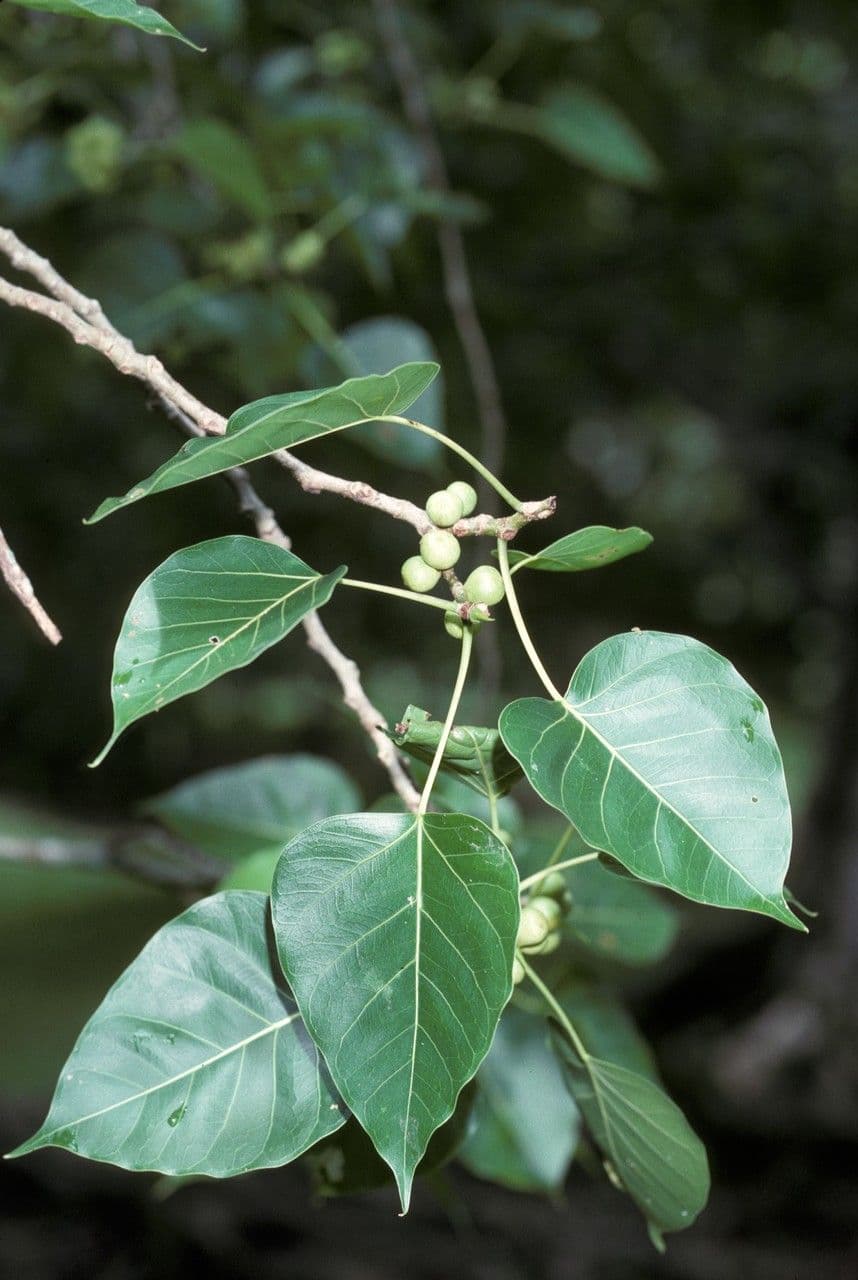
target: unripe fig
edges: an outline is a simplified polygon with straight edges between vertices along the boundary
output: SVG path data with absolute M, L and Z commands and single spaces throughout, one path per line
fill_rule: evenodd
M 528 904 L 522 909 L 519 927 L 515 944 L 522 949 L 537 946 L 545 940 L 550 931 L 549 923 L 543 914 Z
M 404 585 L 410 590 L 422 593 L 430 591 L 437 585 L 440 577 L 438 570 L 432 567 L 418 554 L 407 559 L 401 567 L 401 574 Z
M 462 505 L 462 512 L 464 517 L 471 515 L 477 507 L 478 497 L 476 490 L 471 484 L 463 481 L 455 481 L 447 486 L 447 491 L 459 498 Z
M 537 946 L 526 949 L 528 955 L 545 955 L 553 953 L 560 945 L 561 938 L 560 934 L 556 932 L 552 932 Z
M 540 895 L 529 900 L 528 905 L 531 909 L 538 911 L 546 920 L 551 931 L 556 930 L 560 925 L 563 913 L 561 907 L 554 898 Z
M 428 517 L 437 527 L 446 528 L 455 524 L 463 515 L 462 501 L 448 490 L 439 490 L 431 494 L 427 500 L 425 508 Z
M 514 985 L 519 985 L 523 980 L 525 976 L 525 970 L 520 960 L 516 957 L 513 962 L 512 977 L 512 981 Z
M 460 543 L 454 535 L 442 529 L 433 529 L 426 533 L 420 540 L 420 552 L 424 561 L 433 568 L 442 571 L 453 567 L 457 562 L 461 553 Z
M 482 565 L 474 569 L 464 583 L 466 598 L 473 602 L 480 602 L 490 605 L 498 604 L 504 597 L 505 591 L 501 575 L 492 565 Z
M 562 873 L 554 871 L 547 874 L 544 879 L 538 883 L 539 894 L 547 897 L 560 899 L 565 892 L 566 888 L 566 884 Z

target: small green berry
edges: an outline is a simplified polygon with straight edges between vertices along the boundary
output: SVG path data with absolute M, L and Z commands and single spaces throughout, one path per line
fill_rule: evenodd
M 465 581 L 465 592 L 467 600 L 493 605 L 498 603 L 504 598 L 505 590 L 502 578 L 497 569 L 490 565 L 482 565 L 475 568 Z
M 554 871 L 547 874 L 544 879 L 538 883 L 538 888 L 539 894 L 551 898 L 561 898 L 566 889 L 566 884 L 562 873 Z
M 474 487 L 469 483 L 462 481 L 455 481 L 447 486 L 447 491 L 459 498 L 462 505 L 463 516 L 467 517 L 475 511 L 478 501 L 478 496 Z
M 463 506 L 461 501 L 458 497 L 447 490 L 439 490 L 431 494 L 427 500 L 425 508 L 428 517 L 437 527 L 446 528 L 455 524 L 463 516 Z
M 520 960 L 516 957 L 513 962 L 512 977 L 512 981 L 514 985 L 519 985 L 523 980 L 525 976 L 525 970 Z
M 461 554 L 461 548 L 458 539 L 452 534 L 442 529 L 432 529 L 423 536 L 420 541 L 420 552 L 424 561 L 433 568 L 443 572 L 456 564 Z
M 551 931 L 556 930 L 560 925 L 563 913 L 561 907 L 554 898 L 540 895 L 529 900 L 528 905 L 531 909 L 538 911 L 546 920 Z
M 528 904 L 522 909 L 516 944 L 520 948 L 528 948 L 536 946 L 543 942 L 550 932 L 550 927 L 549 923 L 543 914 Z
M 401 574 L 404 585 L 410 590 L 421 593 L 431 591 L 438 583 L 440 575 L 437 569 L 433 568 L 418 554 L 407 559 L 401 567 Z
M 560 934 L 556 932 L 552 932 L 539 944 L 534 947 L 526 949 L 528 955 L 545 955 L 553 953 L 560 945 Z

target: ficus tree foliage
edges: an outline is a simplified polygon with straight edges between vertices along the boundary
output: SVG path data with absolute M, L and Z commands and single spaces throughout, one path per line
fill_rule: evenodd
M 253 661 L 337 593 L 370 590 L 407 599 L 448 630 L 458 647 L 458 667 L 444 719 L 410 706 L 391 734 L 425 779 L 415 813 L 395 798 L 360 813 L 348 784 L 332 767 L 301 785 L 302 764 L 260 765 L 189 783 L 151 805 L 162 822 L 236 860 L 222 891 L 194 905 L 155 935 L 94 1013 L 66 1062 L 46 1122 L 14 1155 L 52 1145 L 132 1169 L 224 1177 L 309 1156 L 327 1193 L 395 1179 L 405 1211 L 416 1173 L 456 1153 L 473 1172 L 530 1191 L 556 1187 L 586 1132 L 613 1182 L 639 1205 L 655 1241 L 690 1224 L 705 1204 L 710 1179 L 703 1145 L 662 1087 L 650 1056 L 624 1015 L 595 982 L 600 963 L 646 964 L 660 958 L 673 939 L 673 912 L 644 885 L 660 886 L 701 903 L 757 912 L 800 929 L 783 892 L 790 847 L 790 813 L 781 759 L 764 704 L 728 661 L 691 637 L 639 630 L 606 639 L 578 662 L 564 691 L 553 685 L 527 627 L 517 590 L 527 572 L 578 573 L 643 550 L 650 540 L 641 529 L 587 528 L 532 553 L 510 552 L 507 535 L 447 600 L 431 592 L 456 561 L 477 493 L 461 478 L 426 501 L 431 527 L 402 569 L 404 587 L 351 579 L 343 565 L 312 569 L 292 551 L 242 534 L 215 538 L 174 552 L 138 587 L 121 625 L 112 673 L 113 731 L 96 764 L 133 722 Z M 91 519 L 101 520 L 126 505 L 330 433 L 375 421 L 434 436 L 472 464 L 514 514 L 524 506 L 480 461 L 406 412 L 438 374 L 437 364 L 416 362 L 314 391 L 271 396 L 236 410 L 223 437 L 192 441 L 123 496 L 104 501 Z M 496 725 L 459 725 L 456 717 L 480 630 L 509 618 L 543 693 L 500 708 Z M 504 826 L 504 800 L 513 786 L 529 785 L 564 821 L 548 845 Z M 280 810 L 278 786 L 288 807 L 310 809 L 305 824 Z
M 535 551 L 509 548 L 519 529 L 498 517 L 482 533 L 496 544 L 462 584 L 453 572 L 476 500 L 468 475 L 429 495 L 420 547 L 402 566 L 403 586 L 352 579 L 342 564 L 312 568 L 293 551 L 249 536 L 228 535 L 176 550 L 144 580 L 129 604 L 116 645 L 112 679 L 113 729 L 96 765 L 133 723 L 253 661 L 335 597 L 367 590 L 407 600 L 450 634 L 459 655 L 444 716 L 409 705 L 391 734 L 423 785 L 413 812 L 395 795 L 365 810 L 351 781 L 333 765 L 306 757 L 261 760 L 191 780 L 148 805 L 165 826 L 231 862 L 218 893 L 195 903 L 153 937 L 86 1024 L 62 1071 L 45 1123 L 13 1156 L 54 1145 L 95 1160 L 177 1177 L 226 1177 L 306 1158 L 323 1195 L 394 1183 L 407 1211 L 415 1176 L 456 1157 L 474 1174 L 526 1192 L 557 1189 L 576 1155 L 596 1151 L 609 1180 L 639 1206 L 654 1242 L 691 1224 L 706 1202 L 710 1180 L 704 1147 L 662 1085 L 649 1050 L 606 983 L 618 967 L 654 964 L 674 941 L 676 914 L 658 888 L 710 906 L 752 911 L 801 930 L 784 893 L 792 830 L 782 762 L 764 703 L 723 656 L 690 637 L 636 629 L 604 640 L 575 663 L 565 689 L 553 684 L 527 626 L 517 590 L 530 572 L 577 573 L 644 551 L 651 539 L 642 529 L 580 528 Z M 359 367 L 341 384 L 256 399 L 233 412 L 223 436 L 194 439 L 120 497 L 106 498 L 90 518 L 97 522 L 140 500 L 338 432 L 365 429 L 380 451 L 421 466 L 413 441 L 454 452 L 515 515 L 524 505 L 482 461 L 414 414 L 438 386 L 436 362 L 385 360 L 383 331 L 332 348 Z M 531 132 L 618 181 L 647 187 L 659 180 L 656 161 L 616 113 L 582 86 L 566 86 L 543 108 L 492 107 L 460 94 L 446 108 L 497 126 Z M 503 706 L 491 724 L 459 724 L 458 711 L 481 629 L 510 623 L 541 693 Z M 212 120 L 188 122 L 174 149 L 263 222 L 272 194 L 236 135 Z M 27 0 L 27 7 L 127 24 L 150 34 L 183 38 L 165 19 L 131 0 Z M 509 792 L 528 786 L 555 821 L 523 826 Z M 302 271 L 321 246 L 304 235 L 282 249 L 287 270 Z M 433 594 L 444 578 L 452 598 Z M 305 317 L 312 300 L 295 292 Z

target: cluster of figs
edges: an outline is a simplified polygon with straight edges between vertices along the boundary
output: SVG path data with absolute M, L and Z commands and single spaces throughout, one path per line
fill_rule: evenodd
M 433 527 L 420 538 L 419 554 L 410 557 L 403 563 L 401 571 L 403 583 L 409 590 L 424 593 L 432 591 L 437 584 L 442 573 L 453 568 L 461 556 L 461 543 L 451 530 L 457 522 L 473 513 L 478 501 L 476 490 L 469 483 L 459 480 L 451 483 L 447 488 L 433 492 L 426 501 L 425 512 Z M 505 592 L 501 575 L 493 565 L 485 564 L 475 568 L 464 582 L 465 601 L 477 606 L 485 606 L 486 610 L 481 617 L 479 609 L 470 610 L 467 622 L 453 608 L 445 614 L 445 629 L 454 639 L 461 639 L 464 626 L 478 627 L 488 616 L 487 608 L 503 600 Z

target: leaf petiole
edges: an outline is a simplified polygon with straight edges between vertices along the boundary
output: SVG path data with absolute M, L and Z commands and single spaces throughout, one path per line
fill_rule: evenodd
M 456 453 L 476 471 L 514 511 L 521 511 L 523 505 L 484 464 L 463 446 L 441 432 L 416 420 L 396 415 L 381 415 L 377 420 L 406 426 L 438 440 L 442 445 Z
M 388 585 L 347 578 L 342 578 L 339 585 L 344 585 L 359 589 L 406 599 L 448 612 L 456 609 L 455 601 L 445 601 L 437 597 L 410 591 L 406 589 L 393 587 Z
M 516 949 L 516 956 L 529 980 L 535 986 L 551 1009 L 553 1014 L 568 1037 L 575 1051 L 586 1066 L 590 1057 L 573 1025 L 554 995 L 527 961 L 522 952 Z
M 536 650 L 523 618 L 511 576 L 507 543 L 502 538 L 497 541 L 499 567 L 505 589 L 507 602 L 517 631 L 522 644 L 535 672 L 553 700 L 564 704 L 565 699 L 551 680 Z
M 441 734 L 420 799 L 417 811 L 418 818 L 426 813 L 433 788 L 454 722 L 467 676 L 473 640 L 471 627 L 464 627 L 462 636 L 459 667 L 447 714 Z
M 599 856 L 598 852 L 592 852 L 555 864 L 549 863 L 543 869 L 521 881 L 519 890 L 523 891 L 545 879 L 550 872 L 563 870 L 596 860 Z

